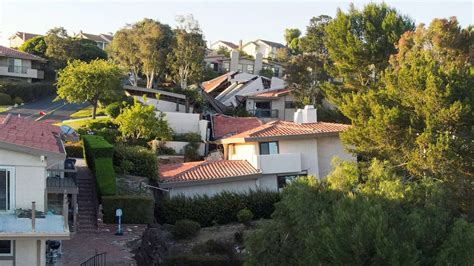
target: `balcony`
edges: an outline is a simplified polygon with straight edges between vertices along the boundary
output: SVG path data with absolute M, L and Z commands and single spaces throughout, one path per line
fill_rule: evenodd
M 21 66 L 7 65 L 0 65 L 0 76 L 7 76 L 14 77 L 27 78 L 40 79 L 44 79 L 44 70 L 34 69 L 30 67 Z
M 278 118 L 278 110 L 276 109 L 251 109 L 253 110 L 249 110 L 249 113 L 254 116 L 260 118 Z
M 301 160 L 301 153 L 288 153 L 286 154 L 280 154 L 260 155 L 256 155 L 256 164 L 257 168 L 261 170 L 263 174 L 268 174 L 291 173 L 297 173 L 302 171 Z

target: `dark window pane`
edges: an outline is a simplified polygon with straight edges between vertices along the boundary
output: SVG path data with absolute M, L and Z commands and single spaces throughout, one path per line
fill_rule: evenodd
M 11 254 L 12 247 L 11 246 L 11 241 L 9 240 L 0 240 L 0 254 Z
M 264 143 L 260 143 L 260 153 L 261 155 L 265 155 L 269 154 L 269 147 L 268 142 L 262 142 Z
M 7 191 L 8 191 L 7 186 L 8 188 L 7 180 L 6 175 L 7 177 L 7 173 L 6 170 L 1 170 L 0 168 L 0 211 L 4 211 L 7 210 L 7 200 L 8 196 Z

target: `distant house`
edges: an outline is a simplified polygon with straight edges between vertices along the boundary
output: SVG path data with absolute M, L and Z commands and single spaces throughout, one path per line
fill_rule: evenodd
M 278 49 L 285 48 L 285 45 L 275 42 L 259 39 L 258 40 L 246 43 L 247 44 L 243 45 L 241 49 L 246 53 L 250 55 L 256 57 L 257 53 L 261 53 L 263 56 L 263 58 L 275 58 L 277 54 Z
M 87 33 L 80 31 L 79 33 L 74 36 L 77 38 L 81 38 L 91 40 L 96 42 L 98 47 L 104 50 L 107 46 L 112 41 L 113 37 L 111 34 L 99 34 L 99 35 Z
M 76 222 L 77 196 L 78 190 L 74 177 L 67 175 L 66 168 L 66 154 L 61 137 L 61 131 L 59 127 L 11 115 L 0 115 L 0 265 L 46 265 L 46 252 L 48 248 L 47 240 L 66 240 L 70 238 L 69 215 L 74 216 L 73 221 Z M 67 194 L 73 200 L 69 208 L 69 202 Z
M 44 79 L 44 72 L 43 68 L 47 60 L 37 56 L 16 50 L 11 48 L 0 46 L 0 77 L 7 78 L 22 79 L 31 82 L 35 80 L 40 80 Z
M 211 52 L 207 54 L 204 60 L 209 67 L 218 73 L 225 73 L 231 71 L 235 71 L 252 74 L 258 75 L 262 69 L 270 69 L 275 77 L 282 77 L 284 72 L 285 64 L 274 61 L 270 59 L 264 58 L 262 53 L 258 53 L 251 57 L 245 56 L 241 56 L 237 50 L 232 50 L 229 58 L 225 55 L 219 54 L 215 51 L 211 51 Z
M 246 110 L 251 114 L 261 119 L 266 122 L 274 120 L 279 120 L 292 121 L 294 113 L 296 110 L 295 99 L 291 94 L 291 90 L 286 88 L 280 89 L 272 90 L 245 95 L 246 97 Z
M 21 46 L 25 42 L 28 40 L 37 36 L 42 36 L 38 34 L 37 34 L 22 32 L 16 32 L 16 33 L 9 37 L 9 44 L 10 48 L 17 48 Z
M 206 195 L 211 196 L 224 191 L 243 192 L 260 189 L 278 191 L 299 176 L 314 176 L 320 179 L 325 178 L 333 168 L 331 161 L 336 156 L 343 160 L 354 161 L 355 157 L 345 151 L 339 137 L 340 133 L 348 129 L 349 125 L 321 122 L 317 122 L 316 109 L 309 105 L 304 110 L 299 109 L 294 115 L 294 121 L 273 121 L 266 124 L 259 125 L 234 135 L 231 131 L 228 136 L 221 137 L 213 142 L 222 146 L 223 155 L 221 159 L 185 163 L 160 165 L 160 187 L 168 190 L 171 197 L 182 195 L 190 197 L 200 195 Z M 249 119 L 248 123 L 256 123 Z M 224 128 L 224 133 L 230 129 Z M 244 119 L 238 122 L 245 123 Z
M 210 49 L 215 50 L 217 50 L 222 47 L 230 51 L 232 51 L 234 49 L 238 49 L 239 47 L 239 46 L 231 42 L 219 40 L 219 41 L 216 42 L 210 45 Z

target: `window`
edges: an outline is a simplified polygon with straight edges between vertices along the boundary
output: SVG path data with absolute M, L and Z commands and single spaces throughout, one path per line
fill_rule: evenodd
M 27 73 L 26 67 L 23 67 L 22 65 L 22 61 L 21 59 L 11 58 L 9 59 L 8 72 L 13 73 L 23 73 L 23 74 Z
M 242 64 L 238 64 L 237 71 L 238 69 L 238 72 L 242 73 L 243 71 L 243 65 Z
M 224 65 L 224 69 L 226 72 L 230 70 L 230 63 L 229 62 L 225 62 Z
M 254 66 L 252 65 L 247 65 L 247 73 L 253 74 L 254 72 Z
M 281 69 L 277 68 L 272 68 L 272 70 L 274 74 L 275 77 L 278 77 L 279 75 L 279 70 Z
M 298 175 L 289 175 L 277 176 L 278 189 L 281 191 L 281 189 L 282 189 L 293 182 L 298 178 L 304 176 L 306 176 L 306 174 L 302 174 Z
M 12 241 L 10 240 L 0 240 L 0 256 L 8 256 L 12 255 Z
M 13 188 L 12 184 L 14 183 L 13 180 L 13 169 L 11 168 L 4 168 L 0 167 L 0 212 L 5 212 L 9 211 L 13 209 L 13 198 L 12 196 Z
M 285 101 L 285 108 L 288 109 L 295 109 L 296 107 L 295 102 L 291 101 Z
M 260 151 L 260 155 L 264 155 L 277 154 L 279 153 L 278 146 L 278 142 L 274 141 L 272 142 L 261 142 L 259 143 Z

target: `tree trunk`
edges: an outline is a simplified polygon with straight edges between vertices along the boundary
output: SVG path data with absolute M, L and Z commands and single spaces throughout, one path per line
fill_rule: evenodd
M 98 104 L 96 100 L 94 104 L 93 102 L 92 118 L 93 120 L 96 119 L 97 104 Z

